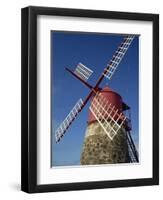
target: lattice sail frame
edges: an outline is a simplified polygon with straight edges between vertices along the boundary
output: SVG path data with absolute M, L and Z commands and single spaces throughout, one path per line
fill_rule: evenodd
M 62 138 L 66 131 L 70 126 L 71 124 L 77 116 L 80 111 L 81 111 L 83 104 L 83 100 L 81 99 L 79 99 L 75 105 L 69 113 L 65 119 L 60 125 L 55 132 L 55 136 L 56 142 L 59 142 L 61 138 Z
M 110 80 L 118 66 L 126 53 L 128 49 L 134 38 L 134 36 L 127 36 L 118 48 L 116 52 L 115 53 L 107 66 L 108 67 L 109 65 L 109 69 L 105 69 L 105 72 L 107 73 L 103 73 L 104 76 Z
M 139 157 L 138 159 L 139 156 L 136 148 L 133 141 L 131 136 L 130 133 L 131 132 L 127 132 L 127 140 L 128 150 L 130 158 L 130 162 L 134 163 L 139 162 Z
M 130 158 L 130 162 L 132 163 L 136 163 L 137 162 L 134 155 L 128 140 L 127 139 L 128 150 Z
M 109 101 L 98 92 L 93 99 L 89 108 L 92 113 L 95 117 L 98 122 L 105 132 L 110 139 L 113 140 L 113 139 L 120 129 L 124 123 L 126 119 L 126 117 L 123 113 L 119 113 L 119 110 L 114 107 Z
M 85 64 L 79 63 L 76 68 L 74 72 L 75 74 L 85 81 L 87 81 L 91 75 L 92 75 L 93 71 L 84 65 Z

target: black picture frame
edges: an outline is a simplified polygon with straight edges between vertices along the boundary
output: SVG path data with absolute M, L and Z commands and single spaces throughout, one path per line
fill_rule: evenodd
M 60 8 L 40 7 L 31 6 L 22 9 L 21 16 L 21 78 L 22 76 L 21 85 L 21 149 L 21 190 L 28 193 L 47 192 L 62 191 L 75 190 L 92 189 L 109 188 L 122 187 L 155 185 L 159 185 L 159 14 L 130 13 L 126 12 L 119 12 L 105 11 L 93 10 L 71 9 Z M 146 21 L 151 21 L 153 24 L 153 178 L 148 178 L 124 180 L 103 181 L 75 183 L 54 184 L 40 185 L 37 184 L 37 15 L 61 16 L 82 17 L 94 18 L 115 19 Z

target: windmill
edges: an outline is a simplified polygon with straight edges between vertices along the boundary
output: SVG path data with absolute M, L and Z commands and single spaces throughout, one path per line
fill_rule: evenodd
M 91 101 L 89 109 L 89 117 L 88 124 L 85 136 L 85 139 L 81 156 L 81 164 L 98 164 L 111 163 L 134 162 L 138 162 L 138 153 L 134 144 L 131 134 L 131 121 L 130 117 L 125 114 L 130 111 L 130 107 L 125 103 L 123 101 L 120 95 L 108 87 L 100 88 L 100 85 L 104 78 L 108 79 L 110 80 L 115 72 L 120 63 L 127 51 L 130 45 L 134 39 L 134 35 L 129 35 L 124 37 L 121 43 L 113 55 L 112 58 L 104 69 L 101 75 L 98 79 L 94 86 L 90 85 L 88 82 L 89 77 L 92 75 L 93 71 L 83 64 L 79 63 L 74 71 L 67 68 L 66 69 L 69 73 L 79 80 L 87 87 L 91 90 L 85 99 L 86 100 L 79 99 L 67 116 L 57 129 L 55 132 L 56 143 L 59 143 L 62 138 L 65 134 L 72 123 L 88 102 L 89 100 Z

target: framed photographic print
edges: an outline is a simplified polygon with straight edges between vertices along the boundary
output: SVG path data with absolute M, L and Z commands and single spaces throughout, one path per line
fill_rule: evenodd
M 29 193 L 42 192 L 122 187 L 152 185 L 159 185 L 159 16 L 155 14 L 133 13 L 91 10 L 38 7 L 31 6 L 22 9 L 22 158 L 22 190 Z

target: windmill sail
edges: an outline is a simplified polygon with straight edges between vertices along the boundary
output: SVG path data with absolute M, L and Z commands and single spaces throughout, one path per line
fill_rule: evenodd
M 129 153 L 130 158 L 130 162 L 134 163 L 135 162 L 139 162 L 138 155 L 138 153 L 135 146 L 131 136 L 129 131 L 128 133 L 127 131 L 127 141 Z
M 103 97 L 100 93 L 97 93 L 93 99 L 90 107 L 89 108 L 92 113 L 95 117 L 105 132 L 112 141 L 114 137 L 118 132 L 119 130 L 125 122 L 126 118 L 122 112 L 121 114 L 117 108 L 116 110 L 114 105 L 109 104 L 108 100 Z
M 59 142 L 61 138 L 62 138 L 66 131 L 70 126 L 71 124 L 77 116 L 80 111 L 82 110 L 83 106 L 83 100 L 81 99 L 79 99 L 75 105 L 65 119 L 60 125 L 55 132 L 55 136 L 56 142 Z
M 91 75 L 92 75 L 93 71 L 81 63 L 79 63 L 76 68 L 74 72 L 75 74 L 85 81 L 87 81 Z
M 110 80 L 114 73 L 120 63 L 122 59 L 126 53 L 128 49 L 134 38 L 134 36 L 129 36 L 125 37 L 123 41 L 115 53 L 107 66 L 107 68 L 106 68 L 104 73 L 103 74 L 104 76 Z

